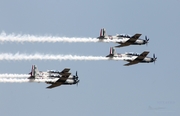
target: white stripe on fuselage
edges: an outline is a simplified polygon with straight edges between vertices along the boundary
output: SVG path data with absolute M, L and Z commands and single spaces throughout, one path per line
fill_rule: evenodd
M 140 39 L 139 39 L 135 41 L 135 44 L 144 44 L 144 40 Z
M 64 82 L 67 83 L 72 84 L 76 81 L 73 79 L 68 79 Z
M 135 60 L 138 56 L 127 55 L 122 58 L 126 61 L 131 61 Z M 139 62 L 152 62 L 152 59 L 150 57 L 146 57 L 141 61 Z

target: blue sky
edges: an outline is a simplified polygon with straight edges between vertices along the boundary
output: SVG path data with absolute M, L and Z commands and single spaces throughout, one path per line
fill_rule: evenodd
M 164 1 L 160 0 L 145 1 L 141 0 L 137 1 L 123 0 L 120 1 L 116 0 L 107 1 L 99 0 L 86 1 L 82 0 L 74 1 L 70 0 L 66 1 L 31 0 L 31 1 L 18 0 L 14 1 L 6 0 L 0 1 L 0 31 L 4 31 L 8 34 L 14 33 L 17 34 L 26 34 L 46 36 L 45 35 L 75 37 L 95 37 L 99 36 L 99 32 L 102 27 L 106 28 L 108 34 L 126 33 L 132 35 L 136 33 L 142 33 L 141 39 L 147 35 L 150 39 L 148 46 L 132 46 L 116 49 L 118 53 L 131 52 L 136 52 L 140 53 L 146 50 L 150 51 L 149 57 L 155 53 L 158 58 L 156 63 L 142 64 L 126 67 L 122 65 L 127 62 L 121 61 L 1 61 L 0 69 L 0 73 L 17 73 L 24 74 L 29 73 L 32 64 L 36 64 L 40 70 L 44 71 L 50 69 L 61 70 L 66 67 L 70 67 L 72 73 L 78 72 L 81 81 L 78 87 L 74 85 L 70 86 L 63 86 L 49 90 L 45 88 L 49 85 L 42 83 L 0 83 L 0 89 L 1 93 L 0 100 L 0 115 L 7 116 L 12 115 L 17 116 L 21 115 L 32 116 L 37 116 L 41 115 L 45 116 L 54 115 L 74 115 L 72 116 L 85 115 L 89 116 L 94 115 L 102 115 L 106 116 L 113 115 L 121 115 L 130 116 L 134 115 L 143 116 L 163 116 L 176 115 L 180 114 L 179 110 L 180 104 L 180 95 L 178 89 L 180 88 L 179 81 L 180 76 L 178 71 L 180 63 L 177 59 L 180 57 L 178 52 L 179 48 L 179 39 L 180 35 L 179 30 L 180 25 L 179 0 Z M 0 47 L 2 53 L 6 52 L 17 53 L 15 52 L 26 53 L 40 53 L 63 54 L 83 55 L 106 56 L 109 52 L 109 48 L 116 45 L 115 43 L 22 43 L 3 43 Z

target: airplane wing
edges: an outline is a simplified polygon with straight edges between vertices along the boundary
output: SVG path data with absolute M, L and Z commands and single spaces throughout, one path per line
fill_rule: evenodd
M 121 44 L 122 45 L 116 46 L 114 47 L 121 47 L 128 46 L 135 42 L 141 35 L 142 34 L 136 34 L 133 36 L 128 40 L 126 42 Z
M 68 68 L 66 68 L 60 72 L 65 73 L 69 72 L 70 69 Z
M 63 78 L 64 77 L 68 77 L 72 74 L 70 73 L 63 73 L 65 74 L 61 74 Z
M 139 61 L 132 61 L 126 64 L 123 65 L 125 66 L 133 65 L 139 63 Z
M 71 73 L 64 73 L 66 74 L 61 76 L 63 77 L 60 77 L 55 83 L 51 83 L 53 84 L 47 87 L 48 88 L 53 88 L 59 86 L 65 82 L 68 78 Z
M 130 38 L 127 42 L 129 42 L 133 43 L 142 35 L 140 34 L 136 34 Z
M 149 53 L 149 51 L 145 51 L 142 53 L 135 59 L 134 60 L 142 61 Z
M 56 82 L 51 85 L 46 88 L 49 88 L 50 89 L 61 85 L 63 83 L 61 82 Z
M 126 42 L 120 45 L 114 47 L 123 47 L 128 46 L 132 43 L 128 43 Z M 120 44 L 120 43 L 119 42 L 119 44 Z
M 67 73 L 71 70 L 68 68 L 66 68 L 59 73 L 60 74 L 63 76 L 68 76 L 72 73 Z
M 144 59 L 149 53 L 148 51 L 144 51 L 144 52 L 140 54 L 137 58 L 130 62 L 124 65 L 125 66 L 133 65 L 138 63 Z

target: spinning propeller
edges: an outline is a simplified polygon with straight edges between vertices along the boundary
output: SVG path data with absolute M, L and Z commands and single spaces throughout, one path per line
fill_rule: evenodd
M 76 70 L 76 75 L 74 76 L 76 81 L 77 86 L 79 85 L 77 84 L 81 81 L 77 79 L 79 78 Z
M 77 80 L 79 78 L 77 74 L 77 70 L 76 72 L 76 75 L 75 76 Z
M 153 56 L 153 60 L 154 64 L 157 58 L 154 53 Z
M 147 46 L 149 39 L 149 37 L 148 39 L 146 35 L 145 38 L 145 43 Z

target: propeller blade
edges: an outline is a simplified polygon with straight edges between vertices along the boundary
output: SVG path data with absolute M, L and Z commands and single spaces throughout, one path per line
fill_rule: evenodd
M 79 80 L 77 80 L 76 84 L 78 87 L 78 83 L 81 81 Z
M 149 39 L 146 35 L 145 37 L 145 43 L 147 46 Z
M 149 39 L 147 36 L 146 37 L 145 35 L 145 39 L 148 43 Z
M 153 56 L 153 61 L 155 65 L 155 62 L 157 58 L 154 53 Z
M 76 79 L 78 79 L 78 75 L 76 70 Z
M 156 61 L 157 58 L 154 53 L 153 55 L 153 57 Z

